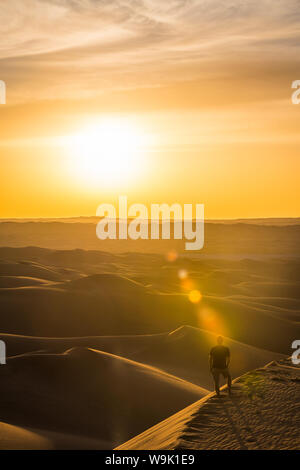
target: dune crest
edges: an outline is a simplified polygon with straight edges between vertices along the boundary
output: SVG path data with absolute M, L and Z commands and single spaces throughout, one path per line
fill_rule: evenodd
M 293 365 L 290 358 L 278 361 L 274 361 L 264 367 L 249 372 L 234 381 L 232 397 L 228 397 L 223 387 L 222 398 L 218 398 L 211 394 L 160 423 L 118 447 L 116 450 L 136 450 L 187 449 L 199 450 L 210 449 L 214 450 L 269 449 L 299 449 L 300 443 L 299 408 L 300 366 Z

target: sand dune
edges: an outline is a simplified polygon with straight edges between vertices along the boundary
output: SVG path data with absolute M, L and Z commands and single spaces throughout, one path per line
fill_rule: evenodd
M 220 331 L 234 339 L 244 343 L 268 350 L 285 354 L 289 354 L 291 344 L 300 329 L 300 325 L 298 321 L 293 321 L 287 316 L 282 316 L 278 315 L 268 308 L 264 308 L 262 304 L 256 305 L 251 305 L 243 302 L 239 299 L 228 297 L 206 296 L 203 301 L 197 315 L 198 327 L 214 331 L 216 328 Z
M 6 366 L 0 368 L 1 382 L 0 398 L 2 405 L 2 421 L 18 426 L 96 439 L 106 443 L 104 448 L 111 447 L 123 441 L 207 394 L 206 390 L 157 369 L 107 353 L 86 348 L 73 348 L 62 354 L 52 354 L 30 353 L 9 358 Z
M 117 295 L 119 295 L 122 293 L 128 295 L 137 295 L 141 293 L 145 293 L 145 287 L 139 283 L 131 279 L 126 278 L 122 276 L 111 273 L 102 273 L 89 276 L 85 276 L 67 283 L 65 287 L 72 289 L 76 291 L 93 291 L 97 290 L 98 293 L 112 292 Z
M 109 337 L 57 338 L 42 338 L 11 335 L 0 335 L 6 341 L 9 357 L 6 368 L 0 368 L 0 373 L 3 386 L 0 392 L 0 398 L 5 410 L 2 415 L 2 420 L 18 426 L 38 430 L 38 434 L 48 438 L 47 446 L 75 448 L 109 448 L 127 439 L 196 400 L 209 394 L 213 384 L 208 368 L 208 352 L 216 340 L 216 335 L 203 330 L 185 326 L 169 333 L 152 335 Z M 225 339 L 232 352 L 232 373 L 234 378 L 251 368 L 263 365 L 267 361 L 282 356 Z M 49 433 L 57 433 L 56 438 L 49 437 Z M 85 440 L 80 444 L 80 436 Z
M 155 366 L 181 377 L 190 382 L 212 390 L 213 386 L 212 378 L 208 369 L 208 355 L 210 350 L 216 343 L 216 334 L 196 328 L 188 326 L 183 326 L 165 336 L 154 348 L 148 347 L 141 351 L 134 354 L 134 357 L 141 362 Z M 273 359 L 281 359 L 283 355 L 257 348 L 226 338 L 225 343 L 230 348 L 232 356 L 231 361 L 231 372 L 233 377 L 237 377 L 243 373 L 256 367 L 261 366 Z
M 97 349 L 147 365 L 155 367 L 195 385 L 211 390 L 213 386 L 212 378 L 208 368 L 208 355 L 212 346 L 216 344 L 216 334 L 188 326 L 184 326 L 168 333 L 148 335 L 64 338 L 48 338 L 30 337 L 1 334 L 0 338 L 6 342 L 8 356 L 19 355 L 23 353 L 34 352 L 62 353 L 67 349 L 81 347 Z M 225 343 L 230 347 L 232 354 L 231 371 L 234 378 L 249 370 L 261 366 L 274 359 L 281 359 L 283 355 L 250 346 L 227 338 Z
M 190 449 L 197 450 L 212 449 L 216 450 L 251 449 L 300 449 L 299 406 L 300 366 L 294 366 L 289 359 L 279 361 L 271 363 L 265 367 L 250 372 L 237 379 L 233 386 L 233 395 L 229 398 L 223 391 L 222 398 L 217 398 L 212 394 L 183 410 L 118 447 L 117 450 L 129 450 Z
M 75 449 L 97 450 L 109 447 L 110 443 L 90 438 L 87 438 L 70 434 L 47 431 L 33 428 L 21 427 L 2 422 L 0 422 L 0 445 L 1 450 L 34 450 Z
M 55 281 L 55 282 L 64 280 L 63 274 L 57 269 L 55 267 L 38 264 L 34 262 L 30 261 L 25 261 L 13 262 L 9 261 L 5 262 L 1 261 L 0 264 L 0 275 L 3 276 L 28 277 L 29 279 L 36 278 L 45 280 L 50 281 Z
M 11 288 L 22 287 L 40 285 L 44 285 L 49 283 L 45 279 L 41 279 L 32 277 L 24 276 L 0 276 L 0 288 Z
M 44 286 L 31 286 L 25 289 L 21 288 L 0 289 L 0 301 L 3 313 L 1 330 L 10 333 L 43 336 L 55 336 L 98 335 L 156 333 L 161 332 L 180 325 L 185 322 L 193 322 L 193 308 L 186 296 L 174 296 L 166 297 L 151 293 L 147 287 L 140 287 L 133 281 L 123 279 L 116 275 L 111 275 L 108 284 L 106 276 L 101 275 L 76 281 L 76 288 L 73 283 L 65 282 Z
M 0 339 L 4 340 L 7 346 L 7 355 L 10 357 L 30 352 L 41 351 L 51 353 L 61 353 L 73 347 L 84 347 L 102 350 L 116 355 L 120 355 L 126 357 L 133 357 L 138 351 L 142 351 L 146 348 L 153 348 L 168 334 L 143 335 L 100 336 L 72 337 L 57 338 L 17 335 L 0 333 Z
M 0 278 L 1 338 L 6 343 L 8 360 L 6 366 L 0 366 L 2 415 L 3 426 L 15 426 L 9 430 L 11 439 L 0 444 L 4 449 L 13 446 L 14 436 L 16 448 L 99 448 L 110 448 L 128 439 L 212 391 L 212 379 L 208 369 L 208 353 L 218 334 L 224 335 L 232 353 L 231 369 L 233 378 L 291 353 L 291 344 L 300 331 L 299 316 L 300 297 L 296 288 L 300 270 L 299 259 L 228 259 L 191 256 L 179 256 L 171 262 L 163 255 L 136 253 L 111 254 L 98 251 L 72 250 L 62 251 L 29 247 L 25 248 L 0 248 Z M 198 304 L 191 303 L 188 296 L 190 289 L 198 289 L 203 296 Z M 186 275 L 184 283 L 179 275 L 182 270 Z
M 36 432 L 17 426 L 9 424 L 4 422 L 0 422 L 0 434 L 1 450 L 17 450 L 40 449 L 52 449 L 51 443 L 47 439 L 40 435 Z
M 13 334 L 60 337 L 67 336 L 121 335 L 165 332 L 186 324 L 210 331 L 217 331 L 238 341 L 267 350 L 288 354 L 291 343 L 295 337 L 295 330 L 299 329 L 298 310 L 280 309 L 272 309 L 260 302 L 258 298 L 246 301 L 242 298 L 204 295 L 201 304 L 196 306 L 190 303 L 187 295 L 182 292 L 167 294 L 162 294 L 134 280 L 119 275 L 102 273 L 97 275 L 86 276 L 72 281 L 63 281 L 50 284 L 21 287 L 0 288 L 0 300 L 2 313 L 1 324 L 2 331 Z M 270 332 L 267 336 L 264 331 Z

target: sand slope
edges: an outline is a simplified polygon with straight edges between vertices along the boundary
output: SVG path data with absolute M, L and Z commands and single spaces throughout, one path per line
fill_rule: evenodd
M 222 398 L 217 398 L 212 394 L 146 431 L 138 436 L 118 447 L 117 450 L 160 449 L 193 449 L 197 450 L 212 449 L 226 450 L 231 449 L 300 449 L 300 366 L 294 366 L 289 358 L 279 361 L 275 361 L 264 367 L 247 373 L 234 382 L 232 397 L 228 397 L 223 389 Z
M 133 357 L 140 362 L 154 366 L 180 377 L 190 382 L 210 390 L 214 389 L 211 375 L 208 368 L 208 357 L 210 349 L 216 344 L 217 334 L 190 326 L 184 325 L 161 338 L 152 349 L 149 345 L 142 350 L 135 353 Z M 232 376 L 237 377 L 249 370 L 261 366 L 274 359 L 280 359 L 284 357 L 283 355 L 248 345 L 225 337 L 225 342 L 231 351 L 231 363 L 230 367 Z
M 1 450 L 39 450 L 70 449 L 68 450 L 77 449 L 96 450 L 106 448 L 111 444 L 109 443 L 91 438 L 87 438 L 70 434 L 47 431 L 39 429 L 15 426 L 7 423 L 0 422 L 0 438 Z
M 2 406 L 1 417 L 4 422 L 20 427 L 33 428 L 45 431 L 78 436 L 84 439 L 89 438 L 104 442 L 104 448 L 111 448 L 207 394 L 206 390 L 154 368 L 104 352 L 78 347 L 69 350 L 62 354 L 52 354 L 30 353 L 8 359 L 7 365 L 0 367 L 0 378 L 1 382 L 0 399 Z

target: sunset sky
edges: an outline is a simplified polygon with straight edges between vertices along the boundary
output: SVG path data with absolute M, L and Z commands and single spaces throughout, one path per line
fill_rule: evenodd
M 1 0 L 0 80 L 7 82 L 7 105 L 0 105 L 1 217 L 53 217 L 95 215 L 97 206 L 104 202 L 116 202 L 119 195 L 127 195 L 129 202 L 152 203 L 204 203 L 206 218 L 271 217 L 299 217 L 300 127 L 300 107 L 291 103 L 291 83 L 300 77 L 300 4 L 297 0 L 34 0 Z

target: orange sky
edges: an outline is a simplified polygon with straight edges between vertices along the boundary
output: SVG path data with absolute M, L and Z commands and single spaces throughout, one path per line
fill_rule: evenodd
M 27 0 L 26 5 L 12 0 L 5 4 L 1 25 L 0 78 L 7 83 L 7 105 L 0 105 L 1 217 L 53 217 L 84 215 L 95 215 L 97 207 L 101 202 L 116 202 L 119 195 L 127 195 L 129 202 L 156 203 L 204 203 L 206 218 L 299 216 L 299 119 L 300 107 L 291 103 L 291 83 L 299 78 L 299 11 L 295 0 L 261 1 L 171 0 L 164 5 L 158 0 L 107 1 Z M 122 178 L 115 178 L 111 168 L 118 167 Z M 102 124 L 112 139 L 110 147 Z

